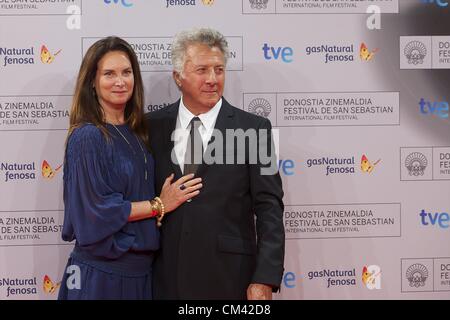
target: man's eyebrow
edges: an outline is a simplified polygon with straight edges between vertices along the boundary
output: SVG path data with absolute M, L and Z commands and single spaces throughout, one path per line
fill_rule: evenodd
M 209 65 L 207 64 L 197 64 L 193 63 L 194 66 L 197 67 L 209 67 Z M 214 65 L 211 67 L 224 67 L 224 64 L 220 64 L 218 65 Z

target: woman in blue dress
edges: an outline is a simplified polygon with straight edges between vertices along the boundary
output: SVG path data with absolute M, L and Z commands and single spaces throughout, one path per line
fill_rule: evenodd
M 98 41 L 89 48 L 83 59 L 78 77 L 70 115 L 70 125 L 66 145 L 64 175 L 64 201 L 65 207 L 62 237 L 65 241 L 75 241 L 75 246 L 68 260 L 59 291 L 58 299 L 152 299 L 151 273 L 154 253 L 159 247 L 159 233 L 158 228 L 164 215 L 198 194 L 201 187 L 200 179 L 188 174 L 173 183 L 173 174 L 167 178 L 159 197 L 155 197 L 154 182 L 154 161 L 150 152 L 143 111 L 144 97 L 142 80 L 138 61 L 132 47 L 125 41 L 117 37 L 109 37 Z

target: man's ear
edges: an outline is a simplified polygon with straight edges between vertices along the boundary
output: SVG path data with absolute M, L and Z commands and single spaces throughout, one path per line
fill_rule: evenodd
M 179 89 L 180 87 L 181 89 L 181 76 L 179 72 L 175 71 L 173 71 L 173 77 L 175 82 Z

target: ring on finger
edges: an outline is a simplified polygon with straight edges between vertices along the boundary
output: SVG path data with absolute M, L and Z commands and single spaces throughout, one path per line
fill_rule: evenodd
M 186 188 L 187 187 L 183 184 L 182 183 L 179 187 L 180 190 L 185 190 Z

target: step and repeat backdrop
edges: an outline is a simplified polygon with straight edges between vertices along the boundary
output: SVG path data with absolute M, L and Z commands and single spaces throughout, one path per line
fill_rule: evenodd
M 216 28 L 228 38 L 231 55 L 227 69 L 225 96 L 235 106 L 270 119 L 280 138 L 279 166 L 284 188 L 286 244 L 285 272 L 280 293 L 274 299 L 450 299 L 450 124 L 449 120 L 450 80 L 450 8 L 446 0 L 22 0 L 0 0 L 0 299 L 56 299 L 66 260 L 73 244 L 63 242 L 60 235 L 63 221 L 62 174 L 64 147 L 75 80 L 84 53 L 93 42 L 108 35 L 117 35 L 130 42 L 138 55 L 146 92 L 145 112 L 152 112 L 178 100 L 179 93 L 171 77 L 170 45 L 173 35 L 183 29 L 206 26 Z

